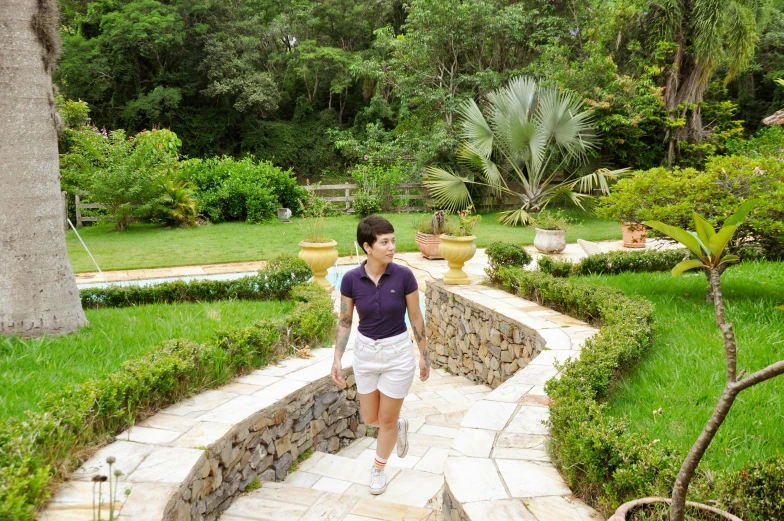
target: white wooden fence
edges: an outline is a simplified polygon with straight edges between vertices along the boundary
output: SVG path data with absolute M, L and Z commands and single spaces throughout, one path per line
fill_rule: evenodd
M 342 184 L 320 185 L 308 185 L 304 187 L 311 192 L 329 191 L 336 192 L 343 192 L 343 195 L 339 196 L 330 195 L 320 196 L 324 200 L 330 202 L 345 202 L 345 207 L 340 209 L 348 213 L 354 212 L 350 204 L 354 201 L 354 197 L 350 191 L 359 189 L 359 185 L 352 183 L 346 183 Z M 407 212 L 428 209 L 432 204 L 431 199 L 422 183 L 402 183 L 397 185 L 397 188 L 403 189 L 404 193 L 403 197 L 406 201 L 421 200 L 425 203 L 421 206 L 409 206 L 393 208 L 389 211 L 396 212 Z M 411 194 L 412 190 L 419 193 Z

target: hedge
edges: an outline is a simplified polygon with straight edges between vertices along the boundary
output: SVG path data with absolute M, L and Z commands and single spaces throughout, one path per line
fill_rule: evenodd
M 541 257 L 538 261 L 538 266 L 541 271 L 556 277 L 563 277 L 583 275 L 616 274 L 629 271 L 634 272 L 649 272 L 668 271 L 691 254 L 685 249 L 665 250 L 620 251 L 591 255 L 576 263 L 566 260 L 558 260 L 548 256 Z
M 220 386 L 236 376 L 266 364 L 290 350 L 291 345 L 322 345 L 333 337 L 336 323 L 330 296 L 315 284 L 301 284 L 291 288 L 290 297 L 298 302 L 291 314 L 278 321 L 263 320 L 250 327 L 218 332 L 212 341 L 200 344 L 181 339 L 164 342 L 139 359 L 126 362 L 120 370 L 98 380 L 92 380 L 46 397 L 42 413 L 29 413 L 26 420 L 11 418 L 0 419 L 0 521 L 25 521 L 35 519 L 36 511 L 49 496 L 53 484 L 61 480 L 81 463 L 79 457 L 87 448 L 99 445 L 158 410 L 204 389 Z
M 547 381 L 546 391 L 550 399 L 550 416 L 553 459 L 574 493 L 609 515 L 619 504 L 632 499 L 654 495 L 668 497 L 684 456 L 669 442 L 649 439 L 646 435 L 632 431 L 628 421 L 608 415 L 604 402 L 616 378 L 635 364 L 652 345 L 654 332 L 654 306 L 648 301 L 629 298 L 617 289 L 585 285 L 537 271 L 502 267 L 490 274 L 491 281 L 505 289 L 601 328 L 598 333 L 586 341 L 579 360 L 571 360 L 563 365 L 560 378 Z M 704 502 L 711 496 L 717 499 L 718 506 L 741 516 L 747 521 L 768 521 L 784 519 L 784 456 L 777 456 L 760 463 L 751 463 L 736 473 L 699 473 L 692 485 L 690 497 Z
M 85 289 L 80 291 L 82 306 L 86 309 L 93 308 L 124 307 L 148 304 L 167 304 L 191 302 L 206 302 L 235 299 L 252 300 L 277 300 L 287 298 L 292 287 L 310 279 L 312 275 L 310 268 L 299 258 L 283 255 L 269 262 L 257 275 L 231 280 L 194 280 L 190 282 L 176 281 L 146 286 L 135 285 Z

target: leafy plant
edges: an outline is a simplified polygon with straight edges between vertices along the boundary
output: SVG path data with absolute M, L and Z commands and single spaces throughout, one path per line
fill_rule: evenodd
M 674 277 L 694 268 L 708 271 L 717 325 L 723 336 L 726 361 L 726 384 L 721 397 L 713 414 L 682 464 L 673 488 L 669 521 L 683 521 L 688 488 L 701 459 L 730 410 L 738 394 L 742 391 L 784 373 L 784 360 L 772 364 L 746 377 L 746 370 L 737 371 L 737 349 L 733 325 L 726 320 L 720 280 L 723 266 L 741 260 L 738 256 L 728 252 L 728 247 L 733 236 L 757 203 L 753 200 L 745 203 L 726 219 L 722 228 L 716 231 L 710 223 L 695 212 L 693 216 L 696 233 L 656 221 L 645 221 L 646 225 L 668 236 L 686 246 L 697 258 L 682 261 L 671 270 Z
M 492 273 L 501 267 L 525 267 L 532 261 L 532 257 L 522 246 L 518 245 L 501 242 L 496 242 L 489 245 L 486 249 L 486 253 L 488 257 L 489 263 L 488 273 Z
M 354 199 L 351 204 L 352 208 L 358 216 L 363 218 L 375 214 L 382 212 L 381 201 L 381 197 L 376 190 L 376 186 L 365 185 L 364 189 L 359 190 L 353 194 Z
M 404 190 L 399 187 L 400 184 L 414 181 L 414 173 L 411 167 L 399 161 L 390 165 L 379 164 L 372 157 L 366 156 L 364 162 L 356 164 L 350 174 L 358 185 L 359 189 L 352 207 L 364 217 L 373 213 L 388 212 L 395 208 L 408 205 Z M 357 197 L 359 197 L 359 205 L 357 206 Z
M 459 237 L 465 237 L 471 235 L 474 227 L 481 221 L 481 215 L 473 214 L 474 209 L 473 205 L 469 205 L 465 210 L 458 212 L 457 219 L 457 225 L 455 226 L 455 230 L 451 235 Z
M 565 215 L 559 210 L 549 211 L 541 212 L 531 219 L 531 224 L 537 228 L 548 230 L 562 230 L 564 231 L 570 229 L 573 219 Z
M 460 107 L 462 140 L 457 157 L 479 180 L 436 167 L 428 167 L 424 182 L 438 204 L 450 210 L 462 209 L 473 203 L 467 185 L 476 184 L 487 186 L 493 194 L 513 195 L 521 204 L 520 208 L 501 213 L 499 220 L 509 225 L 525 224 L 530 220 L 529 212 L 541 211 L 556 198 L 564 198 L 582 209 L 596 187 L 607 195 L 610 181 L 624 174 L 625 170 L 610 171 L 603 168 L 587 174 L 580 172 L 587 167 L 590 153 L 595 148 L 596 138 L 589 114 L 577 98 L 554 87 L 541 87 L 531 78 L 519 77 L 510 81 L 507 86 L 489 94 L 489 122 L 474 100 L 469 100 Z M 518 192 L 511 188 L 511 182 L 519 183 L 523 191 Z
M 667 250 L 619 251 L 590 255 L 575 263 L 567 260 L 554 259 L 549 256 L 542 256 L 538 261 L 538 268 L 545 273 L 557 277 L 563 277 L 587 275 L 616 274 L 627 272 L 649 272 L 668 271 L 690 254 L 686 250 L 680 249 Z
M 439 235 L 443 234 L 452 235 L 454 232 L 454 223 L 447 219 L 445 211 L 441 210 L 437 210 L 431 217 L 423 216 L 421 217 L 413 223 L 414 228 L 422 234 Z
M 165 184 L 165 192 L 159 199 L 155 205 L 154 212 L 170 225 L 178 226 L 182 225 L 193 226 L 196 224 L 197 211 L 197 202 L 195 198 L 195 185 L 189 182 L 168 180 Z

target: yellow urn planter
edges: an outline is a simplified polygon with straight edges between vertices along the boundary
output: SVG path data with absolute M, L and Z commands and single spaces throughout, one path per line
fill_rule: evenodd
M 444 277 L 444 284 L 461 284 L 466 285 L 470 283 L 468 276 L 463 270 L 464 264 L 473 257 L 476 251 L 475 236 L 473 235 L 462 237 L 445 235 L 441 235 L 441 243 L 439 247 L 439 251 L 442 257 L 448 262 L 449 270 Z
M 314 274 L 314 278 L 313 282 L 317 283 L 327 291 L 331 291 L 334 287 L 326 278 L 327 270 L 334 265 L 338 257 L 338 252 L 336 248 L 337 242 L 333 240 L 329 242 L 318 243 L 303 241 L 299 243 L 301 250 L 298 256 L 310 267 Z

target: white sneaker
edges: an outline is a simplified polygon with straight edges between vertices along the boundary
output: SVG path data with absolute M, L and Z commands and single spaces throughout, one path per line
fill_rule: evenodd
M 387 485 L 384 470 L 373 467 L 371 470 L 370 485 L 370 493 L 374 495 L 382 494 L 385 490 Z
M 408 425 L 408 420 L 404 418 L 398 419 L 398 434 L 396 447 L 397 451 L 397 456 L 401 458 L 405 457 L 408 451 L 408 441 L 407 437 Z

